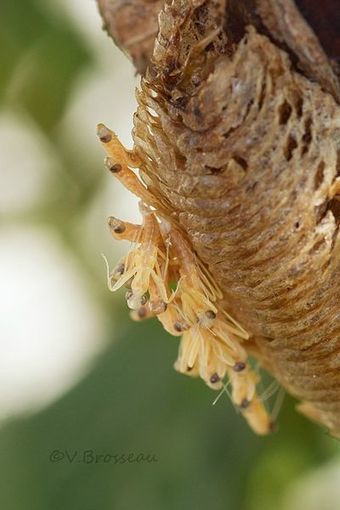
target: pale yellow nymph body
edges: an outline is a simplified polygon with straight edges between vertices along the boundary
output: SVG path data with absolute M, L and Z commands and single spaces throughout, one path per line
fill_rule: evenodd
M 102 124 L 98 126 L 98 135 L 107 154 L 105 164 L 124 186 L 141 199 L 140 207 L 143 220 L 142 225 L 128 223 L 111 216 L 108 221 L 110 229 L 114 238 L 132 241 L 132 247 L 126 256 L 111 273 L 108 269 L 109 290 L 115 291 L 125 285 L 128 289 L 126 298 L 133 320 L 141 320 L 156 316 L 171 335 L 181 337 L 178 357 L 174 368 L 181 373 L 202 378 L 210 388 L 217 390 L 226 388 L 226 376 L 231 389 L 231 399 L 257 434 L 266 434 L 272 431 L 272 420 L 263 402 L 255 392 L 259 377 L 249 363 L 246 342 L 249 335 L 221 306 L 222 293 L 207 269 L 198 258 L 175 218 L 168 214 L 164 205 L 151 192 L 131 169 L 139 166 L 139 159 L 133 152 L 125 150 L 115 135 Z

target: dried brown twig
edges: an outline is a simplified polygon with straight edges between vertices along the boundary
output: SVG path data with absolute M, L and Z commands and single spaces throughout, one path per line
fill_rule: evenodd
M 159 33 L 154 43 L 154 20 L 160 4 L 142 4 L 152 15 L 152 28 L 140 54 L 133 43 L 143 31 L 136 25 L 122 35 L 119 29 L 121 18 L 111 19 L 110 30 L 123 48 L 131 55 L 140 71 L 145 73 L 138 95 L 139 105 L 135 118 L 133 160 L 127 159 L 124 150 L 113 144 L 109 152 L 109 166 L 130 189 L 142 197 L 144 216 L 155 215 L 161 230 L 146 247 L 157 246 L 160 259 L 148 259 L 156 276 L 164 280 L 187 281 L 176 235 L 181 236 L 183 246 L 191 246 L 197 264 L 203 264 L 211 280 L 219 283 L 224 298 L 210 296 L 208 308 L 202 308 L 202 313 L 212 312 L 208 322 L 197 313 L 198 295 L 191 315 L 184 305 L 188 299 L 180 283 L 175 298 L 170 298 L 165 290 L 146 287 L 151 296 L 149 312 L 144 315 L 157 315 L 161 321 L 164 310 L 155 311 L 156 295 L 171 309 L 172 299 L 185 318 L 188 331 L 193 331 L 197 320 L 201 337 L 209 330 L 217 337 L 223 310 L 228 310 L 251 335 L 249 341 L 242 338 L 241 330 L 234 332 L 232 352 L 224 352 L 228 376 L 233 386 L 233 398 L 257 433 L 267 433 L 271 427 L 252 388 L 256 383 L 250 376 L 241 383 L 235 352 L 246 362 L 242 348 L 256 356 L 290 393 L 302 401 L 300 411 L 328 427 L 332 434 L 340 435 L 340 299 L 340 238 L 339 234 L 340 134 L 339 80 L 316 37 L 291 0 L 174 1 L 166 3 L 159 19 Z M 215 358 L 198 354 L 185 359 L 191 371 L 213 385 L 226 373 Z M 134 265 L 123 264 L 123 273 L 129 268 L 134 279 L 144 250 L 134 252 Z M 144 184 L 132 185 L 128 167 L 140 168 Z M 132 282 L 132 293 L 128 299 L 142 309 L 142 294 L 136 299 L 137 286 Z M 173 266 L 164 265 L 168 247 L 172 250 Z M 101 139 L 106 147 L 111 134 L 101 127 Z M 146 236 L 145 224 L 138 232 L 144 232 L 136 241 L 142 246 Z M 140 9 L 140 0 L 119 8 Z M 125 160 L 127 169 L 117 174 L 117 167 Z M 185 372 L 182 349 L 179 368 Z M 173 322 L 162 321 L 172 333 Z M 207 295 L 199 283 L 197 279 L 197 291 Z M 98 0 L 105 17 L 104 5 L 106 0 Z M 209 370 L 213 364 L 218 378 Z M 145 212 L 145 204 L 154 207 Z
M 151 0 L 147 1 L 143 0 L 97 0 L 98 6 L 104 22 L 104 28 L 107 32 L 114 40 L 117 45 L 132 59 L 137 71 L 142 74 L 145 72 L 148 63 L 152 54 L 154 43 L 158 30 L 158 15 L 163 5 L 163 0 Z

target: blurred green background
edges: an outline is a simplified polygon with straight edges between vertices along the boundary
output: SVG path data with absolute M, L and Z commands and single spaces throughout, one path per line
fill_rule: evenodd
M 180 376 L 172 369 L 179 341 L 166 335 L 157 322 L 132 324 L 120 294 L 114 296 L 107 291 L 103 251 L 113 264 L 126 249 L 110 239 L 105 220 L 110 213 L 131 220 L 138 218 L 136 202 L 103 171 L 102 152 L 95 138 L 95 123 L 103 121 L 115 130 L 129 147 L 136 80 L 132 67 L 102 31 L 94 0 L 2 0 L 0 7 L 0 157 L 1 163 L 0 218 L 0 336 L 0 506 L 7 510 L 175 509 L 252 510 L 335 510 L 340 508 L 340 444 L 294 411 L 294 402 L 287 396 L 279 417 L 279 430 L 269 438 L 258 438 L 251 432 L 225 395 L 212 407 L 215 396 L 202 382 Z M 80 462 L 86 449 L 98 454 L 154 454 L 158 462 L 148 463 Z M 53 463 L 49 457 L 54 450 L 63 452 L 64 458 Z M 77 455 L 72 463 L 67 457 Z

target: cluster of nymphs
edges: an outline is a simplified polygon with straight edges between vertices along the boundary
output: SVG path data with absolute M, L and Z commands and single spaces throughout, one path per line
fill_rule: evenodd
M 165 213 L 163 204 L 144 185 L 132 169 L 140 166 L 139 157 L 133 152 L 125 149 L 112 131 L 101 124 L 98 127 L 98 136 L 107 154 L 105 163 L 109 170 L 120 180 L 123 185 L 140 198 L 140 208 L 143 220 L 142 226 L 122 221 L 113 217 L 108 220 L 112 235 L 117 239 L 131 241 L 132 247 L 128 253 L 111 272 L 108 268 L 108 281 L 110 289 L 114 291 L 123 286 L 127 287 L 126 298 L 133 319 L 140 320 L 156 316 L 170 334 L 181 337 L 178 358 L 174 367 L 180 372 L 188 375 L 199 376 L 213 389 L 226 389 L 230 386 L 231 399 L 245 417 L 252 428 L 259 434 L 265 434 L 271 431 L 272 423 L 263 402 L 256 393 L 257 375 L 248 362 L 247 353 L 243 345 L 248 338 L 247 332 L 229 315 L 218 305 L 223 295 L 207 269 L 195 254 L 179 225 Z

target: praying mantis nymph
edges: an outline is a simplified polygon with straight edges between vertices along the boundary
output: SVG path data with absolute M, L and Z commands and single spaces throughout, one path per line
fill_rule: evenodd
M 259 434 L 266 434 L 272 431 L 273 425 L 271 417 L 256 391 L 258 377 L 248 361 L 246 345 L 249 334 L 221 308 L 220 301 L 222 297 L 221 291 L 206 267 L 199 261 L 184 233 L 165 211 L 161 203 L 145 186 L 133 170 L 138 164 L 138 156 L 124 148 L 112 131 L 100 124 L 97 131 L 100 140 L 107 155 L 105 164 L 124 186 L 141 199 L 140 208 L 142 216 L 142 225 L 132 224 L 113 217 L 108 218 L 109 228 L 114 238 L 131 241 L 133 245 L 123 261 L 111 271 L 108 268 L 108 282 L 110 290 L 116 291 L 128 282 L 130 287 L 125 297 L 133 319 L 140 320 L 156 316 L 170 334 L 181 337 L 178 359 L 175 364 L 176 370 L 187 375 L 201 377 L 211 389 L 220 390 L 225 385 L 227 379 L 231 386 L 231 398 L 250 425 Z

